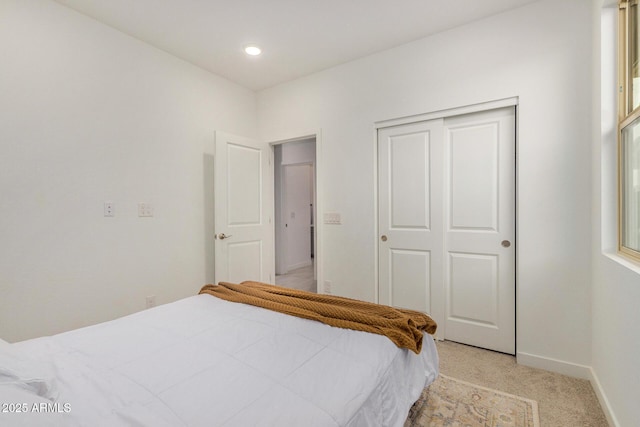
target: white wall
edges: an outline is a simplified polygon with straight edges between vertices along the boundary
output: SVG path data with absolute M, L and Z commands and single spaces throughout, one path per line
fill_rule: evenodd
M 518 152 L 518 191 L 517 348 L 520 361 L 586 376 L 591 359 L 591 248 L 590 72 L 583 67 L 591 62 L 591 5 L 581 0 L 547 0 L 448 31 L 260 92 L 258 96 L 259 136 L 266 140 L 279 140 L 312 129 L 321 129 L 323 141 L 323 194 L 324 211 L 341 212 L 343 225 L 325 228 L 323 258 L 325 280 L 330 280 L 335 294 L 375 301 L 375 236 L 374 122 L 510 97 L 519 97 Z
M 211 210 L 211 177 L 211 155 L 214 129 L 255 137 L 256 107 L 254 93 L 186 63 L 56 3 L 45 0 L 1 0 L 0 5 L 0 251 L 0 338 L 15 341 L 87 325 L 143 309 L 146 295 L 156 295 L 159 304 L 195 294 L 212 274 L 211 240 L 204 238 Z M 137 218 L 137 202 L 152 202 L 156 210 L 153 218 Z M 115 202 L 116 217 L 103 218 L 103 201 Z
M 616 33 L 617 9 L 615 1 L 605 1 L 606 6 L 602 8 L 603 0 L 594 0 L 594 64 L 593 155 L 594 178 L 593 183 L 593 318 L 592 365 L 597 392 L 610 417 L 611 424 L 617 426 L 637 425 L 640 414 L 640 409 L 637 404 L 640 393 L 640 365 L 637 358 L 640 353 L 640 313 L 638 306 L 640 299 L 640 267 L 626 261 L 617 255 L 617 180 L 616 119 L 617 115 L 616 72 Z

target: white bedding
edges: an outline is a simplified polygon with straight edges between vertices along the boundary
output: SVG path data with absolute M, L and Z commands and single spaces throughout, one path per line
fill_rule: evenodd
M 432 338 L 425 334 L 421 355 L 399 348 L 384 336 L 338 328 L 252 306 L 224 301 L 209 295 L 198 295 L 109 322 L 53 336 L 11 344 L 10 350 L 24 355 L 41 370 L 49 370 L 53 382 L 38 395 L 28 402 L 26 413 L 0 412 L 0 425 L 22 425 L 105 426 L 402 426 L 410 407 L 425 386 L 433 381 L 438 373 L 438 358 Z M 0 389 L 0 404 L 11 398 L 8 387 L 16 387 L 6 382 Z

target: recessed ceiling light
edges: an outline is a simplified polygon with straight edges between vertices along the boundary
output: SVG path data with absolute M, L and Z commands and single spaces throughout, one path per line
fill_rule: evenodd
M 244 50 L 248 55 L 255 56 L 260 55 L 262 51 L 258 46 L 254 45 L 248 45 L 246 46 L 245 46 Z

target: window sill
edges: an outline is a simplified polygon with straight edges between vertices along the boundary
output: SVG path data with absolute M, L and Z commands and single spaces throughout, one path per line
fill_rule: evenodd
M 611 253 L 603 252 L 602 254 L 614 262 L 630 270 L 640 276 L 640 263 L 639 263 L 617 253 Z

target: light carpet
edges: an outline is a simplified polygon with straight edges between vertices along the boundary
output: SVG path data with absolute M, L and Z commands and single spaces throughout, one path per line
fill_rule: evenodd
M 536 401 L 505 393 L 459 380 L 440 374 L 436 381 L 426 388 L 418 400 L 411 409 L 404 427 L 456 427 L 460 426 L 469 427 L 539 427 L 538 405 Z

